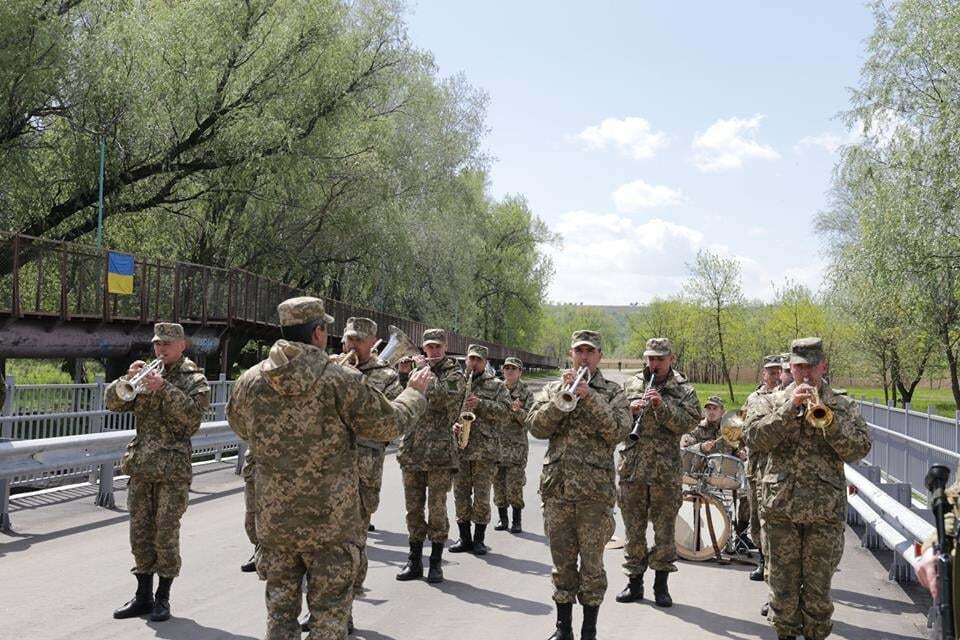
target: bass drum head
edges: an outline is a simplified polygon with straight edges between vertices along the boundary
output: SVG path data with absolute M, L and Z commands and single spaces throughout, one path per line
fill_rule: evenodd
M 676 519 L 676 541 L 677 553 L 680 558 L 691 561 L 706 561 L 714 558 L 716 554 L 711 539 L 709 522 L 712 522 L 717 548 L 723 550 L 731 534 L 730 520 L 722 503 L 713 496 L 693 493 L 685 495 Z M 706 517 L 709 510 L 710 520 Z

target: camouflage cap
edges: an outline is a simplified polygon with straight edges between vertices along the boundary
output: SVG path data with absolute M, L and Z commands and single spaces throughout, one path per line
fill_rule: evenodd
M 659 337 L 647 339 L 646 348 L 643 354 L 644 357 L 651 356 L 663 357 L 672 354 L 672 342 L 667 338 Z
M 571 338 L 571 350 L 581 345 L 589 345 L 593 347 L 598 351 L 602 351 L 602 338 L 600 333 L 592 330 L 580 330 L 573 332 Z
M 511 366 L 515 367 L 519 369 L 523 369 L 523 364 L 521 360 L 516 357 L 511 356 L 506 358 L 505 358 L 504 362 L 503 367 Z
M 782 361 L 782 357 L 779 353 L 774 355 L 769 355 L 765 356 L 763 360 L 764 364 L 763 365 L 764 368 L 781 368 Z
M 363 317 L 351 317 L 347 319 L 343 334 L 343 338 L 350 337 L 356 338 L 361 340 L 372 336 L 376 336 L 378 328 L 377 323 L 371 319 Z
M 823 361 L 824 357 L 822 338 L 817 337 L 795 339 L 791 343 L 791 347 L 790 364 L 803 364 L 816 365 Z
M 468 346 L 467 352 L 466 356 L 475 356 L 485 360 L 488 358 L 488 348 L 482 345 L 476 344 L 472 344 Z
M 445 331 L 442 329 L 435 328 L 431 329 L 428 329 L 423 332 L 421 345 L 431 344 L 439 344 L 446 345 L 446 340 Z
M 783 370 L 789 370 L 790 366 L 790 360 L 791 352 L 785 352 L 780 354 L 781 366 Z
M 183 326 L 177 323 L 156 323 L 154 327 L 154 335 L 151 342 L 170 342 L 180 340 L 186 340 Z
M 719 395 L 710 396 L 704 404 L 704 408 L 712 405 L 718 407 L 722 409 L 725 406 L 724 401 Z
M 315 297 L 302 296 L 288 299 L 281 302 L 277 308 L 279 319 L 281 326 L 295 326 L 315 322 L 322 322 L 326 324 L 334 323 L 334 318 L 326 313 L 323 300 Z

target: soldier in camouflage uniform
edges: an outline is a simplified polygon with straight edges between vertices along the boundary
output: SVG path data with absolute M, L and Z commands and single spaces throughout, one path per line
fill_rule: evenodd
M 629 579 L 628 585 L 616 598 L 618 602 L 633 602 L 643 599 L 643 575 L 649 565 L 655 572 L 654 594 L 656 605 L 667 607 L 673 604 L 666 584 L 669 573 L 677 570 L 676 565 L 675 521 L 682 501 L 681 466 L 679 440 L 683 434 L 694 429 L 702 417 L 695 389 L 682 374 L 673 369 L 674 358 L 670 341 L 665 338 L 652 338 L 647 341 L 644 356 L 647 366 L 624 384 L 624 390 L 635 420 L 642 415 L 638 440 L 626 439 L 620 448 L 619 485 L 618 502 L 623 514 L 626 535 L 624 571 Z M 652 521 L 654 529 L 654 546 L 649 550 L 646 541 L 647 526 Z M 653 385 L 647 386 L 652 373 Z
M 747 477 L 749 487 L 750 509 L 750 528 L 752 541 L 759 546 L 759 562 L 757 568 L 749 574 L 749 579 L 755 581 L 764 581 L 765 564 L 762 546 L 761 522 L 759 509 L 760 499 L 761 479 L 766 458 L 764 454 L 758 451 L 748 451 Z M 755 391 L 748 396 L 743 407 L 745 414 L 754 406 L 765 407 L 772 410 L 770 403 L 775 394 L 780 388 L 780 380 L 783 370 L 782 366 L 784 358 L 781 354 L 765 356 L 762 372 L 762 381 Z M 785 360 L 789 361 L 789 354 Z
M 256 572 L 256 560 L 259 550 L 259 544 L 256 532 L 256 498 L 255 483 L 256 463 L 248 447 L 244 454 L 244 463 L 242 469 L 242 475 L 244 482 L 244 504 L 245 508 L 244 521 L 244 528 L 249 541 L 254 545 L 254 552 L 250 559 L 241 565 L 241 572 Z
M 173 580 L 179 573 L 181 566 L 179 543 L 180 520 L 187 507 L 192 470 L 191 436 L 197 432 L 210 400 L 210 390 L 203 371 L 183 354 L 187 346 L 183 326 L 172 323 L 157 323 L 154 328 L 153 346 L 156 357 L 164 362 L 163 374 L 151 373 L 143 381 L 143 390 L 132 400 L 123 402 L 117 394 L 118 379 L 108 386 L 105 393 L 105 403 L 108 410 L 119 412 L 132 411 L 136 417 L 136 435 L 129 445 L 121 463 L 122 472 L 129 475 L 127 504 L 130 515 L 130 538 L 138 586 L 135 597 L 112 614 L 118 619 L 134 617 L 149 613 L 151 620 L 162 621 L 170 618 L 169 592 Z M 119 379 L 125 381 L 138 374 L 146 364 L 139 360 L 131 364 L 127 374 Z M 152 594 L 153 573 L 159 576 L 157 592 Z
M 790 639 L 802 635 L 809 640 L 821 640 L 831 634 L 833 605 L 830 599 L 830 583 L 842 555 L 846 497 L 843 464 L 857 462 L 870 451 L 871 443 L 867 426 L 853 401 L 833 391 L 821 382 L 827 365 L 820 338 L 805 338 L 792 341 L 790 363 L 795 382 L 773 395 L 771 411 L 761 405 L 752 405 L 747 415 L 746 438 L 749 448 L 768 455 L 762 476 L 760 515 L 763 521 L 763 546 L 767 563 L 771 621 L 781 639 Z M 806 406 L 816 389 L 823 404 L 833 411 L 833 421 L 822 431 L 806 422 Z
M 432 376 L 426 371 L 413 374 L 408 387 L 392 403 L 354 369 L 333 363 L 323 349 L 327 340 L 327 327 L 334 319 L 325 313 L 322 299 L 301 297 L 284 301 L 277 307 L 283 338 L 273 345 L 267 359 L 243 373 L 235 384 L 227 410 L 230 426 L 248 443 L 257 462 L 257 532 L 261 548 L 256 570 L 266 582 L 267 640 L 298 640 L 300 635 L 299 613 L 305 577 L 308 607 L 313 619 L 308 640 L 341 640 L 345 634 L 365 532 L 361 517 L 355 440 L 360 437 L 386 442 L 398 436 L 401 428 L 426 407 L 423 392 Z
M 457 524 L 460 534 L 460 540 L 449 549 L 451 553 L 471 552 L 477 555 L 485 555 L 488 549 L 485 543 L 485 529 L 490 520 L 490 496 L 499 457 L 501 432 L 510 412 L 510 394 L 503 382 L 495 377 L 487 367 L 487 347 L 473 344 L 468 347 L 466 362 L 467 371 L 472 375 L 463 405 L 464 410 L 473 413 L 476 417 L 471 429 L 467 446 L 459 452 L 459 469 L 454 479 L 454 490 Z M 453 427 L 459 440 L 461 426 L 458 421 Z M 471 533 L 471 521 L 475 529 Z
M 521 378 L 523 365 L 521 359 L 514 357 L 507 357 L 502 368 L 505 384 L 511 396 L 510 414 L 501 434 L 500 457 L 493 487 L 494 491 L 494 503 L 498 509 L 499 520 L 495 530 L 505 530 L 509 527 L 511 533 L 520 533 L 522 529 L 522 510 L 524 506 L 523 491 L 529 446 L 525 422 L 526 415 L 533 402 L 533 395 Z M 513 508 L 512 525 L 508 521 L 508 506 Z
M 561 381 L 548 384 L 536 396 L 525 423 L 533 437 L 550 440 L 540 481 L 540 492 L 543 502 L 545 532 L 549 541 L 553 564 L 554 601 L 557 605 L 557 623 L 551 640 L 572 640 L 572 606 L 578 598 L 584 609 L 581 640 L 596 640 L 598 611 L 607 587 L 607 580 L 603 562 L 603 551 L 614 530 L 613 509 L 616 499 L 614 448 L 629 432 L 631 423 L 628 405 L 620 385 L 605 379 L 598 368 L 602 355 L 602 336 L 596 331 L 582 330 L 573 332 L 570 355 L 575 368 L 588 367 L 590 376 L 581 380 L 575 391 L 579 403 L 572 411 L 564 412 L 557 403 L 560 392 L 571 385 L 577 375 L 574 370 L 566 370 Z
M 747 457 L 746 449 L 741 442 L 731 444 L 723 438 L 720 430 L 725 406 L 723 399 L 719 396 L 713 395 L 704 404 L 705 417 L 694 430 L 682 436 L 680 442 L 681 448 L 688 449 L 706 456 L 717 454 L 733 456 L 745 461 Z M 750 524 L 750 503 L 746 495 L 740 495 L 740 491 L 733 489 L 732 494 L 737 506 L 735 529 L 743 544 L 749 547 L 751 542 L 745 533 Z
M 429 537 L 432 546 L 427 581 L 433 583 L 442 582 L 442 552 L 449 530 L 446 502 L 458 464 L 457 448 L 452 426 L 458 418 L 465 391 L 465 381 L 463 373 L 454 359 L 447 356 L 445 332 L 441 329 L 429 329 L 423 332 L 422 347 L 426 355 L 415 358 L 418 367 L 428 365 L 438 380 L 427 391 L 428 408 L 418 423 L 403 435 L 398 455 L 403 477 L 408 532 L 410 548 L 408 561 L 397 576 L 397 580 L 408 581 L 423 577 L 422 554 L 424 540 Z M 425 509 L 429 504 L 429 520 L 425 515 Z
M 780 385 L 780 389 L 783 389 L 793 382 L 793 378 L 790 367 L 790 353 L 788 352 L 780 354 L 781 366 Z

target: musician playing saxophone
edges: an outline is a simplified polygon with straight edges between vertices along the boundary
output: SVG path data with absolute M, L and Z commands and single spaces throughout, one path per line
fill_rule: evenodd
M 471 381 L 462 407 L 475 415 L 466 444 L 459 450 L 459 470 L 454 479 L 454 490 L 457 524 L 460 534 L 459 542 L 449 548 L 451 553 L 470 552 L 479 555 L 486 555 L 485 532 L 491 516 L 490 497 L 499 457 L 500 435 L 505 423 L 509 418 L 511 401 L 509 390 L 487 367 L 488 350 L 484 346 L 474 344 L 467 347 L 466 366 Z M 454 428 L 459 437 L 462 426 L 458 422 Z
M 136 417 L 136 435 L 129 445 L 121 463 L 121 468 L 129 477 L 127 489 L 127 507 L 130 514 L 130 542 L 135 561 L 133 570 L 138 583 L 135 598 L 113 612 L 114 618 L 123 619 L 149 614 L 152 621 L 162 621 L 170 618 L 169 593 L 172 582 L 180 570 L 179 538 L 180 520 L 187 507 L 189 487 L 192 475 L 191 456 L 191 437 L 199 428 L 204 411 L 209 407 L 210 390 L 203 372 L 193 361 L 183 355 L 187 345 L 183 327 L 174 323 L 156 323 L 152 340 L 156 357 L 163 362 L 163 374 L 153 371 L 144 378 L 142 390 L 131 400 L 123 400 L 117 395 L 118 384 L 138 375 L 146 363 L 134 361 L 126 375 L 110 384 L 105 391 L 105 403 L 108 410 L 119 412 L 132 411 Z M 154 572 L 159 575 L 159 584 L 155 595 L 152 588 Z
M 635 602 L 643 599 L 643 576 L 648 566 L 655 571 L 654 593 L 657 606 L 668 607 L 673 603 L 667 587 L 668 574 L 676 570 L 675 522 L 682 500 L 680 437 L 696 427 L 701 418 L 700 406 L 695 390 L 682 374 L 672 369 L 675 361 L 670 340 L 666 338 L 652 338 L 647 341 L 644 356 L 646 367 L 625 383 L 625 392 L 637 425 L 634 432 L 639 438 L 625 440 L 620 447 L 619 486 L 618 502 L 622 511 L 626 531 L 624 571 L 628 578 L 628 585 L 616 598 L 618 602 Z M 651 521 L 654 527 L 654 546 L 648 549 L 645 531 Z

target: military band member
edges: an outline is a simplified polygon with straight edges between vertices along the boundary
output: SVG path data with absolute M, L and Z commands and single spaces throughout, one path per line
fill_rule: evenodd
M 130 519 L 130 542 L 135 561 L 134 573 L 138 583 L 135 597 L 113 613 L 114 618 L 124 619 L 149 613 L 152 621 L 168 620 L 170 616 L 169 594 L 172 582 L 182 568 L 179 547 L 180 520 L 187 507 L 192 470 L 191 437 L 198 431 L 204 413 L 209 406 L 210 390 L 203 371 L 183 353 L 187 347 L 183 326 L 173 323 L 156 323 L 152 340 L 156 358 L 163 362 L 163 373 L 151 372 L 143 379 L 143 390 L 132 400 L 124 401 L 117 394 L 118 383 L 139 374 L 146 364 L 139 360 L 131 364 L 127 374 L 108 386 L 104 395 L 107 410 L 118 412 L 132 411 L 136 417 L 136 433 L 121 461 L 121 470 L 129 476 L 127 502 Z M 159 576 L 157 591 L 152 594 L 153 573 Z
M 619 485 L 618 503 L 622 511 L 626 534 L 624 571 L 628 578 L 628 586 L 616 596 L 617 602 L 633 602 L 643 599 L 643 576 L 648 566 L 655 571 L 654 593 L 656 605 L 664 607 L 673 605 L 667 582 L 670 572 L 676 571 L 675 521 L 682 501 L 681 466 L 679 442 L 682 435 L 694 429 L 702 418 L 695 390 L 681 373 L 672 369 L 675 361 L 670 340 L 666 338 L 652 338 L 647 341 L 644 356 L 647 366 L 626 382 L 624 389 L 634 418 L 640 421 L 639 440 L 625 440 L 620 448 Z M 646 539 L 646 531 L 651 521 L 654 529 L 654 545 L 649 549 Z M 652 374 L 654 383 L 648 386 Z
M 421 347 L 426 355 L 415 358 L 420 367 L 429 366 L 437 381 L 426 391 L 428 406 L 418 423 L 403 435 L 398 455 L 403 477 L 407 524 L 410 548 L 408 561 L 396 577 L 400 582 L 423 578 L 422 554 L 424 539 L 432 541 L 427 582 L 436 583 L 443 581 L 442 553 L 449 531 L 446 502 L 458 464 L 457 448 L 452 426 L 458 418 L 464 395 L 465 381 L 463 373 L 455 360 L 446 355 L 446 337 L 443 329 L 429 329 L 423 332 Z
M 499 521 L 495 527 L 496 531 L 509 529 L 511 533 L 520 533 L 522 529 L 522 510 L 524 506 L 523 489 L 526 482 L 525 474 L 528 456 L 529 445 L 525 423 L 526 415 L 533 401 L 533 395 L 521 378 L 523 367 L 521 360 L 515 357 L 506 357 L 502 368 L 505 384 L 511 396 L 510 414 L 501 433 L 500 458 L 494 482 L 494 503 L 498 509 Z M 512 525 L 508 520 L 508 507 L 512 508 Z
M 759 548 L 758 556 L 759 560 L 758 565 L 749 575 L 749 579 L 755 581 L 763 581 L 764 575 L 765 563 L 762 546 L 761 522 L 759 509 L 761 481 L 766 455 L 758 451 L 748 451 L 747 477 L 749 487 L 750 509 L 750 527 L 752 540 Z M 765 355 L 762 371 L 762 381 L 755 391 L 748 396 L 744 405 L 745 411 L 749 411 L 752 406 L 760 406 L 769 407 L 774 393 L 782 388 L 780 384 L 784 355 Z
M 370 318 L 352 317 L 347 319 L 343 335 L 343 353 L 355 352 L 356 356 L 356 367 L 368 383 L 386 396 L 388 400 L 395 400 L 403 390 L 398 379 L 398 373 L 371 352 L 377 340 L 377 324 Z M 357 466 L 359 478 L 359 498 L 364 531 L 369 531 L 372 517 L 379 505 L 386 446 L 385 442 L 357 437 Z M 365 543 L 361 551 L 360 566 L 354 586 L 355 597 L 361 597 L 364 591 L 363 584 L 367 573 L 368 563 Z
M 580 330 L 572 335 L 570 355 L 574 368 L 587 367 L 590 378 L 583 378 L 575 390 L 578 401 L 573 411 L 565 412 L 556 404 L 560 393 L 573 383 L 576 371 L 566 370 L 561 381 L 548 384 L 536 396 L 526 419 L 527 428 L 534 437 L 549 440 L 540 482 L 540 492 L 543 502 L 545 532 L 549 542 L 553 565 L 554 600 L 557 605 L 557 623 L 551 640 L 572 640 L 572 606 L 578 598 L 583 607 L 582 640 L 596 640 L 598 614 L 607 586 L 607 579 L 603 563 L 603 551 L 614 530 L 613 509 L 616 499 L 614 452 L 617 443 L 628 435 L 631 423 L 628 406 L 621 387 L 614 382 L 606 380 L 598 368 L 602 355 L 602 336 L 596 331 Z
M 459 468 L 454 480 L 454 492 L 457 524 L 460 535 L 458 542 L 449 548 L 451 553 L 468 552 L 484 556 L 488 550 L 485 544 L 485 531 L 490 519 L 490 496 L 499 458 L 500 434 L 504 422 L 508 419 L 510 407 L 510 395 L 503 382 L 495 377 L 492 371 L 487 368 L 488 349 L 481 345 L 471 344 L 468 348 L 466 359 L 466 371 L 472 375 L 462 408 L 476 416 L 465 448 L 459 450 Z M 455 435 L 460 438 L 462 427 L 458 421 L 454 426 Z
M 708 398 L 704 405 L 705 416 L 694 430 L 682 436 L 680 442 L 681 448 L 688 449 L 706 456 L 717 454 L 733 456 L 745 461 L 747 457 L 746 449 L 741 442 L 731 443 L 722 437 L 721 426 L 725 405 L 723 399 L 719 396 L 715 395 Z M 746 495 L 740 495 L 735 488 L 732 493 L 737 506 L 737 519 L 735 523 L 735 532 L 740 538 L 743 544 L 749 547 L 751 543 L 750 539 L 746 537 L 745 532 L 750 526 L 750 506 Z
M 781 390 L 793 382 L 793 378 L 790 367 L 790 353 L 788 352 L 780 354 L 781 365 L 780 386 Z
M 831 633 L 833 605 L 830 598 L 831 580 L 842 556 L 846 496 L 843 464 L 856 462 L 869 452 L 871 443 L 867 427 L 854 402 L 834 392 L 822 382 L 827 365 L 821 339 L 804 338 L 792 341 L 790 361 L 794 382 L 774 395 L 771 410 L 758 406 L 751 406 L 747 414 L 746 439 L 749 447 L 768 456 L 762 476 L 760 515 L 763 522 L 763 545 L 767 567 L 771 622 L 781 639 L 802 636 L 811 640 L 821 640 Z M 808 423 L 809 404 L 818 394 L 821 403 L 832 411 L 832 420 L 827 419 L 822 429 Z
M 272 346 L 267 359 L 248 370 L 236 381 L 227 409 L 230 427 L 249 444 L 257 463 L 257 531 L 261 548 L 256 570 L 266 582 L 267 640 L 294 640 L 300 637 L 299 613 L 304 579 L 308 606 L 313 621 L 308 640 L 342 638 L 346 631 L 365 532 L 361 518 L 358 477 L 354 442 L 357 437 L 386 442 L 400 435 L 400 425 L 407 423 L 426 407 L 423 392 L 432 377 L 426 370 L 412 375 L 408 387 L 392 402 L 362 378 L 356 370 L 333 363 L 325 352 L 328 326 L 333 322 L 319 298 L 301 297 L 284 300 L 277 308 L 283 338 Z

